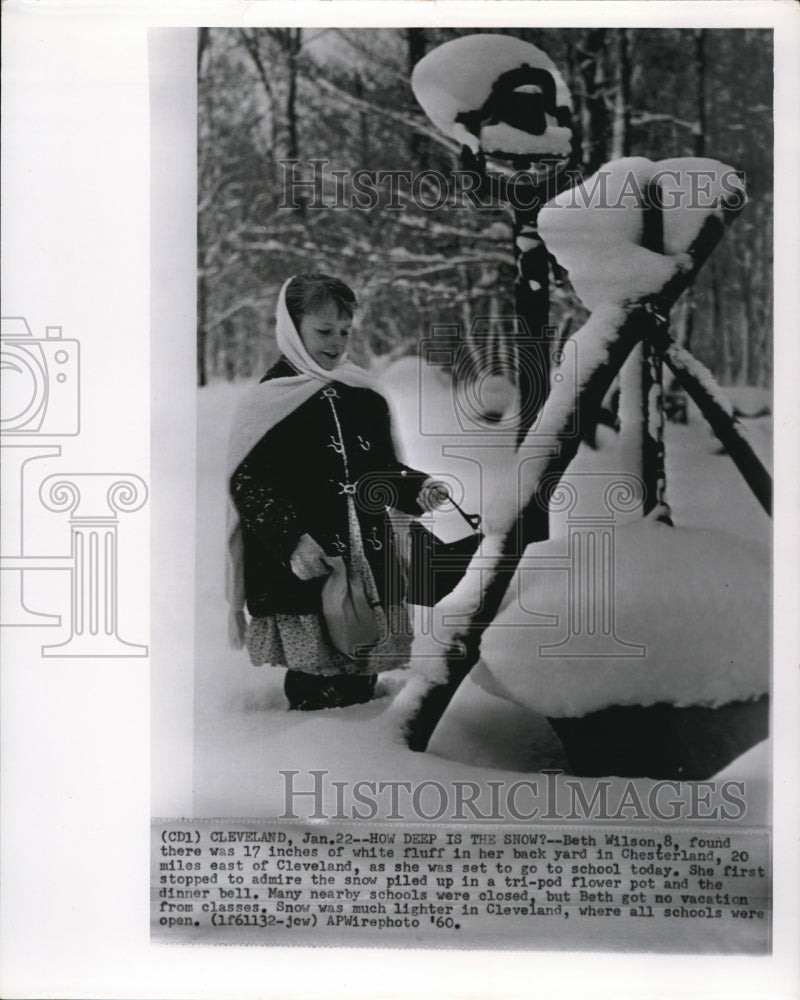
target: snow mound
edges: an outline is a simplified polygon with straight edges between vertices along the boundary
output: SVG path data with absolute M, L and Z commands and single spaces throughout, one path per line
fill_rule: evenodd
M 482 661 L 472 672 L 473 680 L 489 692 L 550 717 L 577 717 L 614 705 L 651 705 L 662 701 L 678 706 L 699 705 L 712 706 L 757 697 L 768 691 L 770 654 L 770 554 L 767 546 L 720 531 L 670 527 L 642 519 L 618 529 L 615 544 L 614 630 L 622 656 L 586 656 L 584 641 L 581 655 L 564 656 L 564 649 L 550 648 L 566 639 L 569 618 L 576 613 L 567 574 L 536 570 L 534 561 L 519 572 L 509 591 L 506 605 L 483 636 Z M 564 539 L 556 539 L 529 547 L 525 556 L 550 557 L 565 553 Z M 532 610 L 541 615 L 558 615 L 557 626 L 539 619 L 533 632 Z M 645 655 L 635 655 L 637 646 L 645 646 Z
M 703 158 L 671 159 L 655 162 L 643 157 L 630 157 L 608 162 L 580 185 L 561 193 L 542 208 L 538 218 L 539 232 L 551 252 L 568 272 L 575 292 L 590 310 L 603 301 L 624 303 L 658 292 L 679 268 L 688 264 L 685 253 L 722 196 L 744 200 L 744 187 L 733 168 L 715 160 Z M 664 253 L 655 253 L 642 245 L 646 222 L 646 195 L 651 182 L 657 186 L 663 232 Z
M 772 413 L 773 406 L 772 391 L 768 388 L 752 386 L 726 386 L 724 391 L 731 403 L 735 413 L 743 418 L 752 420 L 768 416 Z
M 479 146 L 490 156 L 526 155 L 541 156 L 549 154 L 567 156 L 571 148 L 571 129 L 559 125 L 552 116 L 546 115 L 547 129 L 540 135 L 531 134 L 502 122 L 483 126 L 480 131 Z
M 676 254 L 686 251 L 699 232 L 704 221 L 721 198 L 733 199 L 737 204 L 743 205 L 746 199 L 744 184 L 734 168 L 714 159 L 694 157 L 666 159 L 656 162 L 653 177 L 658 182 L 660 203 L 663 208 L 663 236 L 665 254 Z
M 554 78 L 556 106 L 571 109 L 570 93 L 556 66 L 545 53 L 533 45 L 512 36 L 495 34 L 479 34 L 453 39 L 430 51 L 415 65 L 411 79 L 412 89 L 419 103 L 433 123 L 442 131 L 477 153 L 482 148 L 488 152 L 569 155 L 571 130 L 557 126 L 555 118 L 547 115 L 548 127 L 537 137 L 505 125 L 485 125 L 480 140 L 455 119 L 458 115 L 481 109 L 492 92 L 493 85 L 502 74 L 525 65 L 546 71 Z

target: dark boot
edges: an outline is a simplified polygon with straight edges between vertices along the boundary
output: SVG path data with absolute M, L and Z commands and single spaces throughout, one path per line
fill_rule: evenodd
M 376 675 L 360 675 L 342 674 L 328 676 L 288 670 L 285 678 L 284 689 L 291 709 L 307 711 L 348 706 L 354 704 L 366 703 L 372 699 L 375 689 L 377 679 Z

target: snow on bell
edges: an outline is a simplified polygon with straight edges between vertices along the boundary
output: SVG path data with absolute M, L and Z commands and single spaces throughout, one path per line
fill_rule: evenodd
M 548 56 L 534 45 L 509 35 L 477 34 L 454 39 L 433 49 L 415 65 L 411 80 L 413 92 L 428 116 L 437 127 L 476 154 L 482 153 L 493 158 L 519 163 L 554 158 L 568 158 L 571 150 L 571 97 L 565 82 Z

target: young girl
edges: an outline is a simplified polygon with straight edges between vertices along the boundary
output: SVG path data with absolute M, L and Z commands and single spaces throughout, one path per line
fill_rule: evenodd
M 244 400 L 234 421 L 229 459 L 230 510 L 228 595 L 234 645 L 246 643 L 253 665 L 268 664 L 288 667 L 284 688 L 292 709 L 319 709 L 369 701 L 374 692 L 377 671 L 405 665 L 410 645 L 401 563 L 386 507 L 418 515 L 443 500 L 443 490 L 425 474 L 400 464 L 394 449 L 387 402 L 372 388 L 366 372 L 345 359 L 356 298 L 350 287 L 324 274 L 303 274 L 286 281 L 278 297 L 276 334 L 281 357 Z M 322 612 L 322 590 L 334 557 L 342 557 L 349 570 L 357 572 L 379 622 L 382 638 L 371 655 L 349 655 L 334 646 Z M 243 611 L 245 601 L 251 619 L 246 626 Z

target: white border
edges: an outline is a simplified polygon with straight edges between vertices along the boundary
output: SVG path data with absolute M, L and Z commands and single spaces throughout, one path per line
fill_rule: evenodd
M 34 326 L 63 322 L 67 337 L 80 325 L 82 340 L 104 362 L 87 373 L 109 390 L 97 396 L 105 419 L 90 434 L 94 452 L 137 469 L 147 453 L 147 308 L 148 132 L 147 28 L 157 26 L 284 24 L 386 26 L 446 24 L 776 27 L 776 248 L 776 453 L 781 456 L 775 514 L 776 705 L 775 952 L 770 958 L 460 952 L 456 953 L 153 946 L 148 937 L 149 708 L 151 691 L 145 662 L 37 664 L 26 646 L 3 635 L 3 770 L 1 993 L 7 996 L 255 997 L 268 996 L 635 996 L 797 996 L 798 872 L 796 839 L 798 812 L 798 568 L 800 564 L 797 375 L 800 365 L 796 324 L 800 309 L 797 278 L 799 9 L 794 2 L 525 3 L 370 2 L 274 3 L 265 0 L 155 3 L 6 0 L 3 11 L 3 176 L 4 312 L 28 312 Z M 190 299 L 178 300 L 153 285 L 154 339 L 160 329 L 172 331 L 168 358 L 155 338 L 152 392 L 175 413 L 174 430 L 151 455 L 153 496 L 165 485 L 184 503 L 194 492 L 194 386 L 190 407 L 175 373 L 193 369 L 194 319 Z M 173 618 L 154 613 L 153 664 L 158 663 L 170 634 L 184 640 L 193 596 L 171 591 L 162 566 L 183 575 L 193 555 L 163 534 L 161 518 L 176 515 L 154 499 L 153 606 L 174 608 Z M 159 709 L 187 690 L 182 664 L 176 679 L 151 678 L 156 736 L 154 814 L 170 805 L 158 777 L 165 733 L 174 766 L 185 778 L 189 743 Z M 184 184 L 174 191 L 177 232 L 194 215 L 193 191 Z M 130 277 L 109 291 L 103 261 L 110 258 Z M 194 271 L 177 249 L 176 267 Z M 164 701 L 162 683 L 176 684 Z

